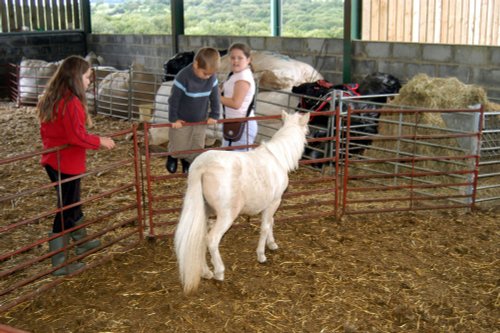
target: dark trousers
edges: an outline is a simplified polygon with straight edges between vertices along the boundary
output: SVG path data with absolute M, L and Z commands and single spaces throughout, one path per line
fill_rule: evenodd
M 80 178 L 71 181 L 56 185 L 55 188 L 57 195 L 57 203 L 58 209 L 80 201 Z M 75 222 L 83 217 L 83 213 L 80 205 L 76 206 L 57 213 L 54 218 L 53 225 L 53 233 L 59 233 L 75 226 Z M 45 168 L 48 175 L 51 181 L 55 182 L 59 181 L 59 176 L 58 171 L 47 165 Z M 62 173 L 60 173 L 61 180 L 62 180 L 75 176 Z

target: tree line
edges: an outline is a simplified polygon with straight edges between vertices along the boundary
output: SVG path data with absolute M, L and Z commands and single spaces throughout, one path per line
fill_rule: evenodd
M 184 0 L 184 11 L 185 33 L 191 35 L 271 36 L 272 31 L 270 22 L 271 14 L 270 0 Z M 91 2 L 92 33 L 151 34 L 171 34 L 171 21 L 170 0 L 96 0 Z M 342 37 L 343 31 L 343 0 L 282 0 L 282 18 L 281 35 L 287 37 L 309 37 L 332 38 Z

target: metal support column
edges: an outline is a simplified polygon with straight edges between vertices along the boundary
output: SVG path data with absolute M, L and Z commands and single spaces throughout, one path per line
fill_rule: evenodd
M 281 36 L 282 31 L 282 0 L 271 0 L 271 30 L 272 36 Z
M 85 34 L 89 34 L 92 33 L 91 24 L 91 13 L 90 0 L 82 0 L 81 4 L 82 22 L 83 26 L 83 30 Z
M 343 83 L 348 83 L 352 82 L 352 43 L 353 39 L 360 39 L 361 27 L 361 0 L 345 0 L 344 5 L 344 21 L 343 66 Z
M 172 37 L 172 44 L 173 56 L 179 52 L 179 35 L 184 35 L 184 11 L 183 0 L 171 0 L 171 15 Z

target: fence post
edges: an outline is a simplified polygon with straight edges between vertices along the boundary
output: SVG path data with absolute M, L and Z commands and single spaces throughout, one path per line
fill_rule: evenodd
M 129 68 L 129 75 L 128 94 L 128 120 L 131 120 L 132 118 L 132 111 L 133 109 L 132 105 L 133 97 L 132 99 L 133 87 L 132 89 L 133 82 L 132 78 L 134 70 L 133 67 L 133 65 L 132 64 Z
M 479 169 L 481 148 L 482 142 L 481 138 L 483 130 L 484 112 L 484 105 L 478 105 L 473 108 L 480 109 L 480 113 L 474 113 L 474 117 L 473 121 L 474 123 L 472 128 L 477 130 L 476 142 L 471 142 L 471 153 L 476 156 L 475 161 L 474 172 L 468 175 L 473 178 L 472 183 L 469 190 L 471 195 L 469 201 L 471 209 L 475 208 L 477 192 L 479 173 Z

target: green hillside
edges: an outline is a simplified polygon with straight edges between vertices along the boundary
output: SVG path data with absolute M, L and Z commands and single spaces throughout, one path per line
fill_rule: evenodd
M 270 0 L 184 0 L 185 33 L 191 35 L 234 35 L 271 36 L 270 19 L 271 15 Z M 136 0 L 114 1 L 98 0 L 92 2 L 91 9 L 92 29 L 94 33 L 154 34 L 171 34 L 170 0 Z M 343 30 L 343 0 L 283 0 L 283 17 L 282 36 L 297 37 L 341 37 Z

